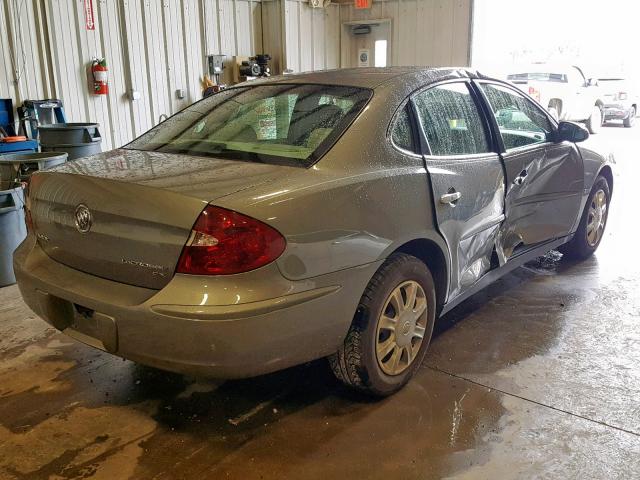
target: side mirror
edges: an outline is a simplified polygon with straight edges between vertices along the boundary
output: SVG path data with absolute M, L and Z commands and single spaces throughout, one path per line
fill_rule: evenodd
M 574 143 L 582 142 L 589 138 L 589 131 L 583 126 L 573 122 L 561 121 L 558 126 L 558 128 L 555 133 L 555 141 L 558 142 L 568 141 Z
M 587 86 L 590 87 L 599 86 L 598 80 L 595 78 L 589 78 L 587 82 Z

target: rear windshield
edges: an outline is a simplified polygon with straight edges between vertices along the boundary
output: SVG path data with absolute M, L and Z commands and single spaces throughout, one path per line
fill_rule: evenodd
M 372 95 L 370 90 L 353 87 L 299 84 L 260 85 L 228 89 L 196 103 L 168 119 L 126 146 L 129 149 L 234 159 L 255 162 L 307 166 L 318 160 L 335 142 L 365 105 Z
M 508 80 L 517 82 L 518 81 L 541 81 L 556 82 L 567 83 L 567 77 L 565 74 L 551 73 L 520 73 L 518 74 L 512 74 L 507 76 Z

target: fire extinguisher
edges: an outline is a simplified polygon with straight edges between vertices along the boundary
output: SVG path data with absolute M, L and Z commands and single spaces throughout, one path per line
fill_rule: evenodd
M 95 59 L 92 64 L 91 70 L 93 78 L 93 93 L 97 95 L 104 95 L 108 94 L 108 85 L 107 78 L 108 70 L 107 66 L 106 59 L 102 58 L 103 59 Z

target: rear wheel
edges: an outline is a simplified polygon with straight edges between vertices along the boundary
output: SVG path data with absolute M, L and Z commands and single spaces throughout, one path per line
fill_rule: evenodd
M 610 198 L 610 189 L 607 180 L 600 175 L 596 180 L 584 209 L 579 226 L 572 240 L 559 248 L 560 252 L 569 258 L 580 259 L 585 259 L 592 255 L 598 247 L 603 237 L 607 222 Z
M 602 111 L 600 107 L 596 105 L 592 108 L 591 116 L 587 119 L 586 124 L 588 131 L 592 134 L 597 134 L 601 129 L 603 122 L 603 115 Z
M 636 118 L 636 108 L 632 107 L 628 117 L 627 118 L 623 120 L 623 123 L 624 127 L 629 128 L 633 126 L 634 126 Z
M 387 396 L 401 389 L 413 375 L 425 356 L 431 337 L 435 320 L 435 289 L 432 276 L 425 264 L 415 257 L 405 254 L 393 254 L 378 270 L 367 287 L 361 299 L 357 313 L 341 348 L 328 359 L 335 376 L 346 385 L 376 396 Z

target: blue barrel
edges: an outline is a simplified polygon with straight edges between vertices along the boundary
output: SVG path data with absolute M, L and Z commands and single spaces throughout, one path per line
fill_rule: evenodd
M 99 124 L 95 123 L 57 123 L 59 124 L 42 125 L 38 127 L 41 149 L 44 152 L 67 152 L 69 161 L 70 160 L 96 154 L 101 152 L 101 144 L 102 138 L 99 131 Z
M 0 191 L 0 287 L 13 284 L 16 281 L 13 269 L 13 252 L 27 236 L 25 217 L 24 200 L 24 190 L 21 185 L 20 187 Z

